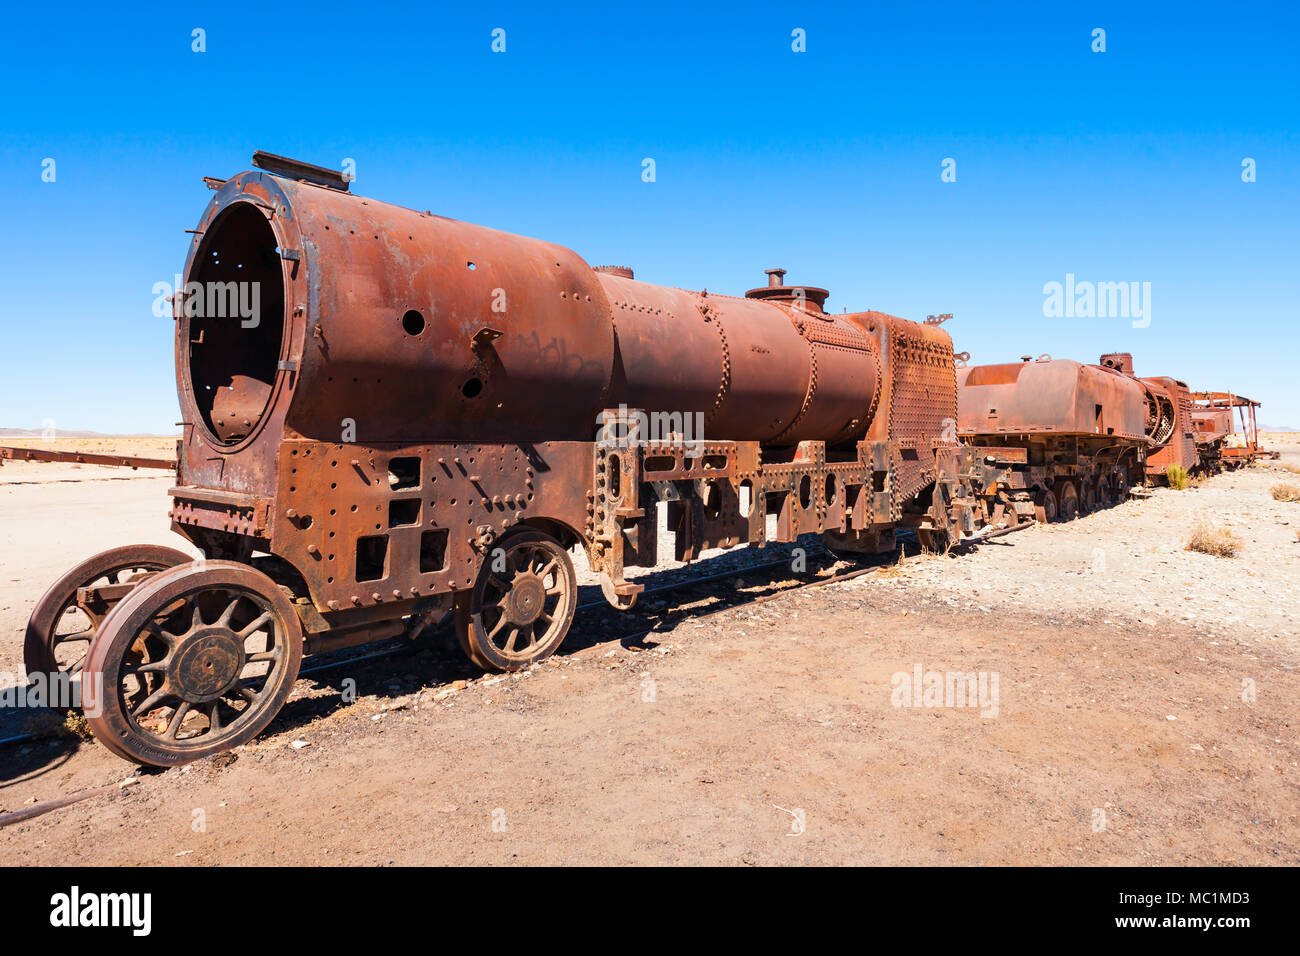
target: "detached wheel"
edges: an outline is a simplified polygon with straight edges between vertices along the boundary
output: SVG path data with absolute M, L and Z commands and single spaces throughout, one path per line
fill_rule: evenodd
M 281 709 L 291 690 L 301 663 L 303 637 L 299 620 L 287 597 L 267 575 L 236 562 L 212 561 L 173 568 L 145 581 L 113 608 L 92 641 L 83 673 L 83 694 L 88 722 L 98 740 L 121 757 L 152 766 L 175 766 L 239 746 L 260 733 Z
M 1057 501 L 1059 520 L 1067 522 L 1074 520 L 1079 514 L 1079 494 L 1078 489 L 1074 482 L 1067 480 L 1057 482 L 1054 490 Z
M 73 676 L 81 671 L 87 649 L 110 609 L 108 605 L 86 604 L 78 601 L 78 589 L 92 586 L 128 584 L 146 575 L 191 562 L 191 556 L 176 549 L 157 545 L 133 545 L 110 549 L 94 556 L 77 565 L 53 583 L 37 602 L 27 625 L 24 646 L 24 664 L 29 677 L 39 674 L 52 675 L 63 672 Z
M 455 626 L 460 645 L 473 662 L 487 671 L 517 671 L 553 654 L 565 638 L 576 608 L 577 583 L 573 565 L 565 548 L 548 534 L 533 530 L 522 530 L 506 536 L 489 551 L 471 592 L 456 603 Z

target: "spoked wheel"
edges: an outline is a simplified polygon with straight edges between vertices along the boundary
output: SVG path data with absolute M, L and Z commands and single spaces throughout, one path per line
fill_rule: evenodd
M 486 670 L 517 671 L 549 656 L 560 646 L 570 626 L 576 605 L 577 581 L 569 555 L 562 545 L 548 534 L 529 529 L 509 535 L 488 552 L 472 591 L 457 602 L 455 620 L 458 641 L 472 661 Z
M 1055 493 L 1051 490 L 1039 493 L 1035 496 L 1036 512 L 1036 519 L 1043 523 L 1055 522 L 1058 518 L 1059 512 L 1058 503 Z
M 122 757 L 153 766 L 175 766 L 241 745 L 262 731 L 285 703 L 299 671 L 303 640 L 300 622 L 287 597 L 268 576 L 248 566 L 232 562 L 216 561 L 189 564 L 159 573 L 130 592 L 106 617 L 88 652 L 82 681 L 88 724 L 101 743 Z
M 71 676 L 80 673 L 88 646 L 110 609 L 109 603 L 79 602 L 78 589 L 99 585 L 123 585 L 139 580 L 142 576 L 191 562 L 192 556 L 175 549 L 157 545 L 132 545 L 108 550 L 83 561 L 54 582 L 35 605 L 27 626 L 24 647 L 24 662 L 29 678 L 39 674 L 48 675 L 64 672 Z
M 1079 515 L 1079 495 L 1077 487 L 1071 480 L 1058 481 L 1055 487 L 1055 493 L 1057 500 L 1059 520 L 1068 522 L 1073 520 Z

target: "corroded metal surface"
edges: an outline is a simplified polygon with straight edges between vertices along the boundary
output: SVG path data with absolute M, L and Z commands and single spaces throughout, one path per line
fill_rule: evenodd
M 1150 476 L 1157 477 L 1163 476 L 1172 464 L 1190 472 L 1197 467 L 1198 460 L 1192 414 L 1190 391 L 1185 383 L 1169 377 L 1142 378 L 1141 381 L 1157 390 L 1162 390 L 1172 404 L 1173 412 L 1172 430 L 1166 442 L 1148 456 L 1147 471 Z
M 1224 464 L 1233 467 L 1248 463 L 1258 458 L 1279 458 L 1279 452 L 1265 450 L 1260 446 L 1256 414 L 1259 402 L 1233 393 L 1201 391 L 1192 393 L 1192 418 L 1201 468 L 1214 468 Z
M 1128 353 L 1110 353 L 1101 356 L 1101 364 L 1135 380 L 1147 389 L 1149 433 L 1155 446 L 1147 457 L 1146 472 L 1150 479 L 1161 480 L 1171 465 L 1179 466 L 1190 472 L 1197 467 L 1198 459 L 1194 437 L 1190 391 L 1184 382 L 1168 377 L 1136 377 L 1132 356 Z
M 563 247 L 362 198 L 278 158 L 269 171 L 247 171 L 220 184 L 195 232 L 185 278 L 195 289 L 246 278 L 260 282 L 263 314 L 255 323 L 205 316 L 189 294 L 176 299 L 178 384 L 186 420 L 181 471 L 172 512 L 174 526 L 213 556 L 247 560 L 254 550 L 269 551 L 293 571 L 289 585 L 325 626 L 345 626 L 361 611 L 390 618 L 416 613 L 435 597 L 470 593 L 494 544 L 525 525 L 587 550 L 617 605 L 635 597 L 621 569 L 650 558 L 657 502 L 665 501 L 679 556 L 689 558 L 705 548 L 767 541 L 766 514 L 777 516 L 777 541 L 811 532 L 859 535 L 879 526 L 974 527 L 971 498 L 959 491 L 965 463 L 955 437 L 956 393 L 950 337 L 939 328 L 878 313 L 827 314 L 824 288 L 782 285 L 783 270 L 769 270 L 769 284 L 740 298 L 638 282 L 628 267 L 591 267 Z M 625 446 L 617 489 L 598 454 L 598 417 L 641 416 L 651 431 Z M 942 480 L 949 491 L 923 502 L 921 493 Z M 676 454 L 674 466 L 656 475 L 655 460 Z
M 1061 359 L 1041 360 L 997 365 L 971 366 L 958 370 L 959 394 L 959 430 L 963 435 L 1045 433 L 1109 437 L 1142 442 L 1147 436 L 1147 403 L 1145 391 L 1136 381 L 1106 367 Z
M 63 452 L 45 449 L 36 449 L 7 446 L 0 446 L 0 465 L 5 460 L 57 462 L 114 466 L 120 467 L 175 470 L 177 465 L 176 460 L 77 452 Z
M 1142 481 L 1144 460 L 1160 428 L 1157 406 L 1148 388 L 1125 373 L 1119 364 L 1092 365 L 1044 356 L 1032 361 L 1028 355 L 1018 363 L 964 367 L 957 371 L 959 390 L 959 433 L 982 456 L 1005 468 L 1007 489 L 990 491 L 1006 511 L 1044 521 L 1065 518 L 1124 498 L 1130 485 Z

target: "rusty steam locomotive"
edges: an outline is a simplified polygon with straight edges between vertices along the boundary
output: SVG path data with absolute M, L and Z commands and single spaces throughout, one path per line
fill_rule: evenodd
M 826 289 L 782 284 L 783 271 L 770 269 L 768 284 L 737 297 L 648 284 L 623 267 L 593 267 L 564 247 L 358 197 L 334 171 L 258 153 L 254 169 L 220 182 L 195 231 L 182 290 L 174 299 L 177 382 L 184 422 L 171 526 L 202 550 L 203 560 L 151 545 L 116 548 L 73 569 L 41 598 L 28 629 L 28 670 L 79 669 L 89 722 L 99 740 L 123 757 L 151 765 L 175 765 L 243 743 L 264 728 L 286 700 L 305 654 L 391 637 L 450 614 L 463 651 L 482 668 L 514 671 L 554 653 L 571 625 L 578 589 L 569 550 L 581 546 L 610 604 L 627 609 L 641 590 L 624 569 L 657 563 L 657 504 L 663 501 L 678 560 L 709 548 L 782 541 L 817 532 L 835 550 L 872 553 L 892 549 L 898 529 L 913 529 L 929 544 L 973 533 L 985 523 L 998 468 L 959 442 L 952 340 L 942 328 L 877 312 L 828 314 Z M 256 282 L 261 318 L 217 316 L 204 307 L 202 290 Z M 85 610 L 91 626 L 62 635 L 58 621 L 71 606 Z
M 154 545 L 128 545 L 91 557 L 56 581 L 36 604 L 26 632 L 28 675 L 78 675 L 87 717 L 98 740 L 123 758 L 172 766 L 239 745 L 263 730 L 288 698 L 303 656 L 412 633 L 450 615 L 464 653 L 484 670 L 519 670 L 556 652 L 573 620 L 578 586 L 570 552 L 581 546 L 611 605 L 630 609 L 642 589 L 624 570 L 658 564 L 661 509 L 677 561 L 710 549 L 788 541 L 816 533 L 833 553 L 886 553 L 906 528 L 928 546 L 1074 516 L 1124 499 L 1132 485 L 1158 481 L 1170 465 L 1207 471 L 1259 457 L 1253 402 L 1230 393 L 1194 393 L 1173 377 L 1136 378 L 1130 354 L 1105 354 L 1096 365 L 1026 356 L 1018 363 L 967 367 L 937 317 L 920 324 L 880 312 L 826 313 L 826 289 L 784 284 L 783 269 L 740 297 L 642 283 L 625 267 L 591 267 L 570 249 L 360 197 L 334 171 L 258 152 L 252 170 L 208 184 L 215 192 L 194 233 L 182 287 L 174 298 L 176 378 L 184 418 L 170 520 L 204 557 Z M 213 302 L 240 301 L 251 287 L 256 313 L 213 309 Z M 1241 413 L 1246 446 L 1230 445 L 1233 408 Z

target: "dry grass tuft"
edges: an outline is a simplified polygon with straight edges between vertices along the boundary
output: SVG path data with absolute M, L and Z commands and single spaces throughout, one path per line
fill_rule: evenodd
M 1231 531 L 1203 519 L 1197 524 L 1185 549 L 1219 557 L 1235 557 L 1242 547 L 1242 541 Z
M 1280 501 L 1293 502 L 1300 501 L 1300 486 L 1288 483 L 1280 483 L 1273 486 L 1271 490 L 1272 497 L 1276 500 Z
M 61 737 L 83 740 L 89 740 L 93 737 L 87 718 L 80 712 L 69 710 L 62 714 L 55 710 L 41 709 L 33 713 L 25 722 L 24 731 L 38 739 L 49 739 Z
M 67 735 L 82 740 L 90 740 L 94 738 L 86 717 L 80 712 L 69 710 L 62 724 L 62 731 Z
M 1176 490 L 1183 490 L 1187 488 L 1189 484 L 1189 476 L 1187 470 L 1177 465 L 1169 465 L 1166 470 L 1166 476 L 1169 487 Z
M 898 555 L 896 564 L 883 566 L 878 573 L 880 577 L 891 578 L 901 576 L 905 571 L 906 556 L 905 549 L 900 545 L 898 548 Z

